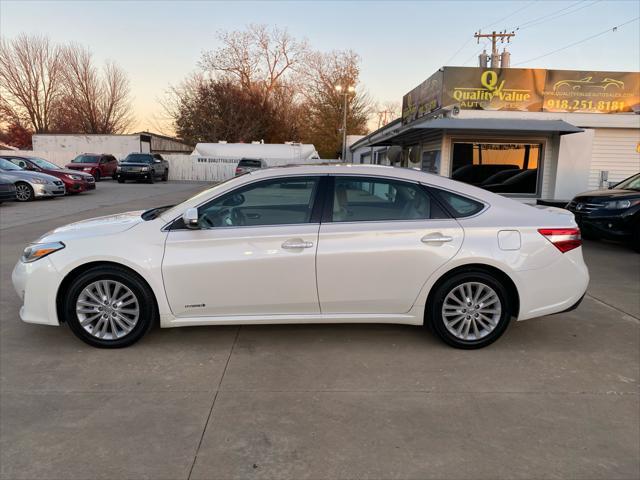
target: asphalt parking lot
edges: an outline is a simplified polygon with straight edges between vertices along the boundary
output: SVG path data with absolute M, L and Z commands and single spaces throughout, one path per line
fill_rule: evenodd
M 141 185 L 102 182 L 95 192 L 64 199 L 0 206 L 0 477 L 4 479 L 79 479 L 98 478 L 201 479 L 286 478 L 290 479 L 579 478 L 631 479 L 640 477 L 640 256 L 624 246 L 588 241 L 583 250 L 593 278 L 586 298 L 577 311 L 513 324 L 501 340 L 479 352 L 450 349 L 417 327 L 369 325 L 244 326 L 157 329 L 132 348 L 115 351 L 93 349 L 78 341 L 67 329 L 24 324 L 18 319 L 19 300 L 10 283 L 11 270 L 25 244 L 54 227 L 84 218 L 175 203 L 204 188 L 202 184 L 177 183 Z

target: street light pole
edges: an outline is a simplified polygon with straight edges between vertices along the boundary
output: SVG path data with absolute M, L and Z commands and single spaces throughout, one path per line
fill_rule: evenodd
M 344 163 L 346 155 L 346 134 L 347 112 L 347 100 L 349 93 L 353 93 L 355 91 L 355 87 L 351 86 L 344 87 L 341 85 L 336 85 L 335 87 L 336 91 L 341 92 L 344 100 L 343 109 L 342 140 L 342 148 L 341 159 Z

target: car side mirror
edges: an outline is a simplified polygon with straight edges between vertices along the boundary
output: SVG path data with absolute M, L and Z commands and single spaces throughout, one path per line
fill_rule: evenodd
M 195 229 L 199 228 L 199 223 L 198 212 L 197 208 L 189 208 L 183 213 L 182 218 L 184 223 L 187 228 L 191 229 Z

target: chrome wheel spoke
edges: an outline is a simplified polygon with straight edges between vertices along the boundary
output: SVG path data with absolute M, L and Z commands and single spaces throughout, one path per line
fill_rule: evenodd
M 491 333 L 497 326 L 502 314 L 502 305 L 496 291 L 486 284 L 478 282 L 466 282 L 453 288 L 445 297 L 442 307 L 441 313 L 446 329 L 458 339 L 470 341 L 482 339 Z
M 105 279 L 93 282 L 84 288 L 76 301 L 76 315 L 81 326 L 92 336 L 104 340 L 116 340 L 129 334 L 137 325 L 140 313 L 139 301 L 133 291 L 124 284 L 115 280 Z

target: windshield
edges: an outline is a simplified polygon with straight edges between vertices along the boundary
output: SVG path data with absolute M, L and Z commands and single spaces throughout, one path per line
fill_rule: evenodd
M 73 159 L 71 163 L 98 163 L 98 156 L 90 155 L 80 155 Z
M 614 186 L 616 187 L 614 188 L 621 189 L 640 190 L 640 174 L 637 174 L 625 180 Z
M 41 168 L 46 169 L 57 170 L 61 169 L 60 167 L 48 161 L 38 157 L 29 157 L 30 160 L 34 163 Z
M 153 158 L 149 155 L 145 154 L 130 154 L 121 162 L 124 163 L 151 163 L 153 162 Z
M 21 171 L 24 169 L 3 158 L 0 158 L 0 168 L 1 170 L 10 171 Z

